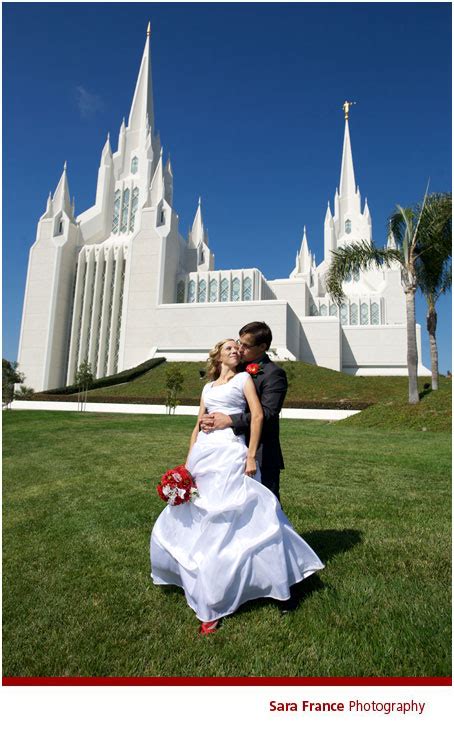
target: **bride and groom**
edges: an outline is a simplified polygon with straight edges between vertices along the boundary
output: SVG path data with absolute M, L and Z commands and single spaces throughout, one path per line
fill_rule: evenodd
M 186 466 L 195 480 L 200 495 L 196 500 L 176 507 L 168 505 L 156 521 L 151 537 L 152 580 L 155 584 L 176 585 L 184 590 L 186 600 L 201 622 L 200 631 L 203 635 L 215 631 L 222 617 L 231 614 L 244 602 L 261 597 L 273 598 L 284 602 L 289 599 L 291 586 L 324 567 L 317 555 L 295 531 L 282 510 L 279 501 L 279 477 L 283 462 L 279 439 L 279 414 L 288 388 L 285 372 L 271 361 L 267 354 L 272 338 L 271 329 L 263 322 L 252 322 L 240 329 L 238 341 L 228 339 L 217 343 L 210 353 L 207 368 L 210 381 L 203 388 L 198 418 L 191 437 Z

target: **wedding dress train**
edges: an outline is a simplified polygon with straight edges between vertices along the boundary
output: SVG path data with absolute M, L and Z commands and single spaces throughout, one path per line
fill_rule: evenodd
M 193 502 L 175 506 L 166 506 L 156 522 L 151 537 L 152 580 L 156 584 L 176 585 L 183 588 L 187 602 L 201 621 L 211 621 L 232 613 L 244 602 L 261 596 L 284 600 L 290 597 L 289 587 L 324 567 L 317 555 L 294 530 L 273 493 L 258 481 L 244 474 L 247 450 L 244 436 L 236 436 L 231 428 L 208 433 L 200 432 L 190 454 L 187 465 L 195 480 L 200 496 Z M 249 373 L 241 372 L 223 385 L 206 384 L 202 394 L 208 412 L 241 413 L 247 405 L 242 390 Z

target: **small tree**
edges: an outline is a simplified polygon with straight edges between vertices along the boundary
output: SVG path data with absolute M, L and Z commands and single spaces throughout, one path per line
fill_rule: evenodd
M 171 366 L 166 372 L 165 378 L 166 380 L 166 409 L 168 414 L 175 413 L 175 409 L 179 402 L 176 398 L 183 388 L 184 376 L 179 366 Z
M 14 394 L 14 399 L 19 400 L 31 400 L 33 397 L 35 392 L 33 388 L 27 386 L 22 384 L 18 390 Z
M 85 410 L 88 394 L 89 385 L 93 382 L 93 374 L 91 368 L 91 364 L 85 359 L 78 367 L 75 377 L 75 383 L 78 387 L 78 396 L 77 400 L 78 404 L 78 411 L 82 412 Z
M 22 383 L 24 382 L 25 378 L 24 374 L 18 371 L 18 361 L 12 362 L 2 358 L 2 405 L 8 409 L 9 409 L 14 398 L 14 388 L 15 384 Z

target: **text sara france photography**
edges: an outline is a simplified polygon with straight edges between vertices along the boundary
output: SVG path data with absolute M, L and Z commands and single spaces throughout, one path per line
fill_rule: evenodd
M 327 702 L 303 700 L 298 703 L 293 701 L 281 701 L 271 700 L 269 703 L 269 711 L 315 713 L 327 713 L 338 712 L 343 713 L 347 712 L 356 713 L 368 712 L 375 713 L 381 713 L 385 715 L 396 714 L 405 715 L 409 713 L 414 713 L 420 716 L 425 710 L 426 703 L 413 700 L 408 701 L 362 701 L 356 699 L 346 702 L 337 701 Z

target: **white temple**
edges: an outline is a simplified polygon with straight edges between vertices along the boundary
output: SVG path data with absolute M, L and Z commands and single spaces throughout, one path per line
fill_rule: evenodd
M 266 321 L 273 331 L 273 358 L 306 361 L 335 370 L 362 375 L 407 375 L 405 305 L 399 267 L 354 274 L 345 284 L 346 299 L 339 309 L 325 292 L 325 277 L 333 248 L 344 243 L 372 237 L 372 224 L 367 199 L 362 209 L 360 192 L 355 182 L 348 118 L 348 103 L 344 104 L 345 128 L 339 191 L 335 193 L 333 213 L 328 205 L 324 227 L 324 259 L 317 267 L 305 230 L 293 271 L 288 278 L 267 281 L 257 267 L 216 271 L 203 220 L 200 200 L 187 240 L 179 232 L 179 218 L 173 207 L 173 175 L 169 159 L 164 165 L 161 143 L 155 135 L 150 56 L 149 28 L 127 125 L 122 122 L 116 152 L 112 152 L 109 136 L 101 153 L 95 204 L 77 217 L 70 197 L 66 165 L 56 189 L 38 223 L 37 238 L 30 251 L 18 359 L 28 385 L 40 391 L 72 383 L 79 364 L 86 359 L 98 378 L 136 365 L 156 355 L 172 360 L 202 360 L 218 339 L 235 336 L 242 325 L 254 320 Z M 430 374 L 421 364 L 419 374 Z M 417 326 L 420 359 L 420 330 Z

